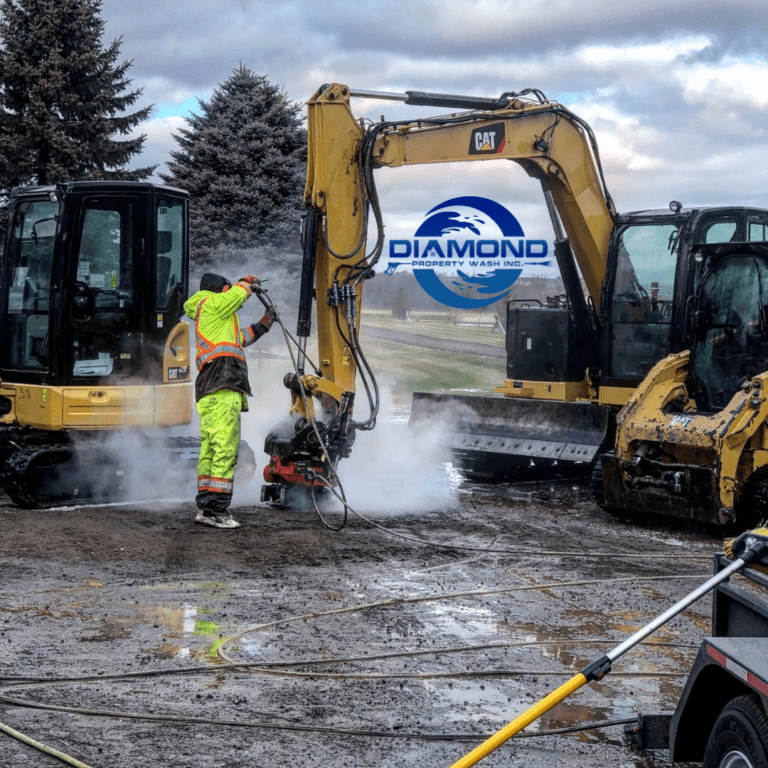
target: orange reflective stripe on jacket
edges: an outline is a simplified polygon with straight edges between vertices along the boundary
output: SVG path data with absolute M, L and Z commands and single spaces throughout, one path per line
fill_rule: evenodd
M 200 329 L 201 314 L 204 306 L 208 299 L 204 299 L 198 304 L 195 320 L 196 362 L 198 371 L 208 362 L 215 358 L 223 356 L 230 356 L 246 361 L 245 355 L 241 345 L 236 342 L 242 337 L 237 316 L 233 316 L 233 336 L 234 342 L 228 340 L 216 343 L 212 342 L 204 336 Z

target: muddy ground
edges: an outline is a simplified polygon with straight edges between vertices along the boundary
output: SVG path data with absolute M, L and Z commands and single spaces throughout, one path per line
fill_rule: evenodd
M 445 467 L 451 501 L 426 511 L 388 515 L 386 499 L 369 516 L 385 529 L 403 536 L 479 549 L 446 549 L 397 537 L 353 517 L 341 532 L 328 531 L 312 512 L 278 511 L 252 504 L 234 510 L 245 526 L 233 532 L 195 526 L 189 502 L 21 512 L 0 498 L 0 626 L 1 722 L 96 768 L 163 766 L 169 768 L 307 766 L 448 766 L 588 662 L 625 638 L 707 577 L 720 540 L 714 532 L 613 517 L 594 506 L 586 489 L 572 483 L 479 487 L 459 480 Z M 698 644 L 708 628 L 710 604 L 706 599 L 615 665 L 613 676 L 578 692 L 528 729 L 532 732 L 673 709 Z M 511 741 L 483 761 L 482 766 L 667 766 L 665 753 L 640 753 L 626 741 L 621 725 L 564 735 L 548 735 Z M 54 766 L 60 762 L 0 733 L 4 766 Z M 7 699 L 88 710 L 90 714 L 28 708 L 7 703 Z M 221 656 L 237 662 L 283 663 L 267 670 L 225 668 Z M 173 673 L 111 680 L 106 676 L 158 671 Z M 92 681 L 51 682 L 52 678 L 92 676 Z M 20 677 L 45 678 L 47 682 L 21 683 Z

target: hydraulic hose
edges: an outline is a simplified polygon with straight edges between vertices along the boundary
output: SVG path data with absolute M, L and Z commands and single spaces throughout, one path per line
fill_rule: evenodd
M 269 722 L 238 721 L 187 716 L 178 716 L 104 710 L 43 704 L 0 695 L 0 701 L 13 706 L 49 711 L 54 711 L 96 717 L 182 723 L 301 732 L 371 737 L 376 738 L 417 739 L 427 741 L 476 741 L 481 734 L 452 734 L 439 733 L 435 734 L 392 731 L 327 727 L 301 724 L 285 724 Z M 569 728 L 525 734 L 529 737 L 544 736 L 599 728 L 636 722 L 636 718 L 624 718 L 616 720 L 585 724 Z M 92 768 L 83 763 L 75 762 L 70 764 L 81 768 Z
M 22 687 L 68 683 L 103 682 L 126 682 L 144 678 L 168 676 L 182 676 L 200 674 L 219 674 L 223 671 L 238 670 L 256 670 L 305 666 L 322 666 L 416 657 L 429 655 L 436 656 L 500 649 L 554 646 L 565 647 L 592 645 L 608 645 L 614 641 L 609 638 L 576 639 L 565 638 L 541 641 L 517 641 L 452 647 L 348 657 L 293 659 L 273 661 L 240 662 L 212 665 L 200 665 L 107 675 L 101 674 L 82 676 L 50 678 L 40 678 L 25 676 L 0 676 L 0 687 L 18 688 Z M 666 647 L 696 650 L 700 646 L 686 643 L 657 642 L 652 644 L 653 648 Z M 561 673 L 550 670 L 516 670 L 516 676 L 535 675 L 556 675 Z M 630 676 L 646 676 L 654 673 L 626 673 Z M 483 670 L 476 672 L 477 676 L 484 676 Z M 389 677 L 400 677 L 396 672 Z
M 701 578 L 700 573 L 680 576 L 624 577 L 609 579 L 557 582 L 535 585 L 525 585 L 487 590 L 477 590 L 426 596 L 403 598 L 396 598 L 314 613 L 304 613 L 299 615 L 264 623 L 247 628 L 223 640 L 217 648 L 217 655 L 228 664 L 236 665 L 235 661 L 224 651 L 224 647 L 248 634 L 301 621 L 304 622 L 317 618 L 357 612 L 374 608 L 390 607 L 396 605 L 439 601 L 471 596 L 484 596 L 521 591 L 534 591 L 565 587 L 584 586 L 599 583 L 634 582 L 679 579 Z

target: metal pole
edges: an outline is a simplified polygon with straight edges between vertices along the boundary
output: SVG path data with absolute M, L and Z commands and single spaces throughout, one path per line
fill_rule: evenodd
M 350 96 L 355 97 L 377 99 L 384 100 L 401 101 L 405 102 L 409 98 L 407 93 L 382 92 L 365 90 L 350 89 Z
M 606 654 L 610 660 L 614 661 L 655 631 L 671 619 L 680 613 L 707 593 L 720 583 L 747 564 L 747 560 L 739 559 L 682 599 L 650 623 L 642 628 Z

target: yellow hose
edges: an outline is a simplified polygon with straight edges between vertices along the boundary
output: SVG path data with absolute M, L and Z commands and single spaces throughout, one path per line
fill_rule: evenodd
M 8 735 L 42 752 L 58 759 L 75 768 L 90 768 L 90 766 L 55 749 L 47 746 L 18 731 L 0 722 L 0 731 L 4 732 Z
M 465 756 L 451 766 L 451 768 L 469 768 L 477 763 L 487 755 L 556 705 L 587 683 L 587 678 L 580 672 L 496 733 Z

